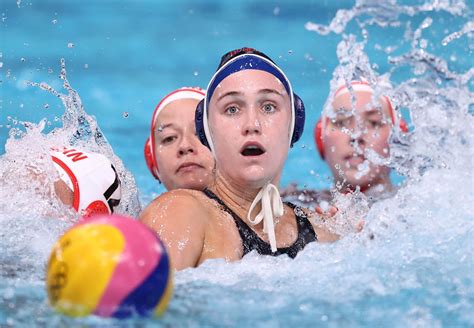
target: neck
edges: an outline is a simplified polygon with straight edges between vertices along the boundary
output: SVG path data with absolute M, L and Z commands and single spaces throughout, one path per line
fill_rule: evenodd
M 261 188 L 247 185 L 241 185 L 233 182 L 229 179 L 227 179 L 218 171 L 216 175 L 216 183 L 208 188 L 215 193 L 223 202 L 243 220 L 248 224 L 247 215 L 251 205 Z M 253 214 L 260 212 L 261 207 L 258 203 L 252 213 Z M 263 228 L 263 223 L 254 227 Z M 276 184 L 278 182 L 272 181 L 270 183 Z

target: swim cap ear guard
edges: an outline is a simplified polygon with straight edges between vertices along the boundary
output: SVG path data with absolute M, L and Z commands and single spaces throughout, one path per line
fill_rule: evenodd
M 144 155 L 147 166 L 152 175 L 159 181 L 160 181 L 158 174 L 157 166 L 153 158 L 151 142 L 150 137 L 148 137 L 145 143 L 144 150 Z
M 304 104 L 300 97 L 292 92 L 291 84 L 281 69 L 266 55 L 252 48 L 242 48 L 230 52 L 224 55 L 215 74 L 208 85 L 206 97 L 198 103 L 195 115 L 195 125 L 197 135 L 201 143 L 213 151 L 207 136 L 206 135 L 205 120 L 207 119 L 206 115 L 206 102 L 208 103 L 217 85 L 228 76 L 239 71 L 246 69 L 252 69 L 265 71 L 275 76 L 284 86 L 290 97 L 293 113 L 293 122 L 290 148 L 299 140 L 303 133 L 305 120 L 305 109 Z

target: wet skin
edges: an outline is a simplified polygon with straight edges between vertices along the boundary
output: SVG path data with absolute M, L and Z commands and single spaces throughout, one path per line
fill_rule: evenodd
M 155 125 L 157 130 L 155 133 L 155 151 L 157 165 L 159 169 L 159 174 L 160 180 L 168 190 L 178 189 L 180 188 L 202 190 L 208 186 L 213 180 L 213 175 L 214 159 L 209 149 L 202 145 L 196 135 L 194 119 L 196 106 L 199 101 L 192 99 L 182 99 L 174 101 L 166 106 L 160 113 L 156 119 Z
M 209 126 L 215 146 L 216 166 L 216 182 L 209 188 L 220 198 L 239 216 L 248 224 L 247 213 L 253 200 L 260 189 L 269 181 L 277 185 L 289 150 L 290 110 L 290 99 L 280 81 L 268 73 L 255 70 L 245 70 L 233 74 L 225 78 L 216 89 L 210 101 L 209 112 Z M 156 231 L 164 242 L 170 254 L 174 268 L 179 269 L 197 266 L 208 259 L 223 258 L 228 261 L 239 260 L 243 255 L 242 241 L 232 218 L 204 194 L 196 191 L 182 190 L 176 190 L 166 193 L 154 200 L 142 213 L 140 220 Z M 292 245 L 298 236 L 294 211 L 285 206 L 284 215 L 274 221 L 277 247 L 286 247 Z M 319 217 L 313 217 L 312 222 L 320 242 L 334 241 L 338 237 L 318 226 Z M 264 241 L 269 241 L 263 231 L 263 223 L 251 227 Z
M 372 151 L 382 160 L 390 155 L 388 141 L 392 127 L 389 108 L 385 100 L 381 98 L 374 100 L 371 92 L 363 92 L 357 91 L 355 95 L 356 101 L 353 105 L 349 92 L 338 97 L 333 101 L 334 117 L 327 118 L 323 134 L 325 149 L 324 156 L 331 170 L 336 183 L 342 186 L 343 190 L 347 188 L 352 189 L 359 185 L 363 191 L 378 184 L 391 188 L 389 176 L 390 169 L 382 164 L 376 164 L 367 159 Z

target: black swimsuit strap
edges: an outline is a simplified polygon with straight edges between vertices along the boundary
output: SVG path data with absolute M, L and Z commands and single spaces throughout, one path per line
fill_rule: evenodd
M 317 237 L 315 232 L 305 213 L 297 206 L 291 203 L 284 203 L 294 210 L 298 229 L 298 236 L 295 242 L 291 246 L 287 247 L 277 248 L 277 252 L 272 252 L 270 244 L 264 241 L 236 214 L 216 195 L 211 191 L 205 188 L 204 194 L 211 199 L 215 200 L 222 208 L 225 211 L 231 215 L 236 225 L 242 240 L 243 250 L 243 256 L 255 249 L 259 254 L 277 256 L 282 254 L 286 254 L 292 258 L 296 257 L 297 253 L 303 249 L 309 242 L 317 241 Z

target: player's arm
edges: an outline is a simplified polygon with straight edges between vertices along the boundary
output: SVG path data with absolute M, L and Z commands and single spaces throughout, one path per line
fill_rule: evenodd
M 163 194 L 157 198 L 147 206 L 140 216 L 139 220 L 157 232 L 160 238 L 166 246 L 171 260 L 171 264 L 175 269 L 180 270 L 189 267 L 196 267 L 203 250 L 207 220 L 206 219 L 207 214 L 206 210 L 195 196 L 188 191 L 184 190 L 175 190 Z

